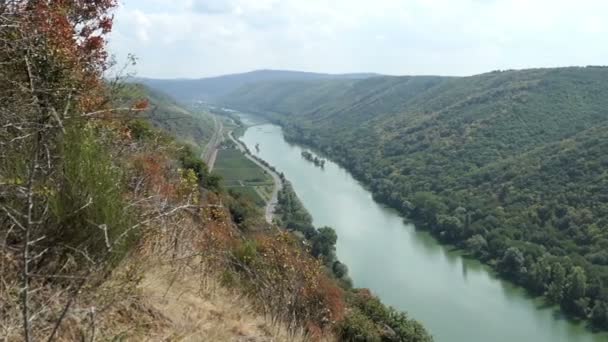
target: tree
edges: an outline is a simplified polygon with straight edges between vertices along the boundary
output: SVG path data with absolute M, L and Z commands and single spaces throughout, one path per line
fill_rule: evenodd
M 335 245 L 337 241 L 337 236 L 333 228 L 327 227 L 323 227 L 318 230 L 318 234 L 312 238 L 312 252 L 313 256 L 318 257 L 322 256 L 326 258 L 332 257 L 335 250 Z
M 584 270 L 579 266 L 574 266 L 568 275 L 564 291 L 564 296 L 563 301 L 566 309 L 580 316 L 585 316 L 588 309 L 588 301 L 585 297 L 586 293 L 586 288 L 587 278 Z
M 488 244 L 484 237 L 478 234 L 476 234 L 467 240 L 466 243 L 467 249 L 472 252 L 475 256 L 482 256 L 487 248 Z
M 498 266 L 500 271 L 507 276 L 511 277 L 515 280 L 519 280 L 520 275 L 526 271 L 524 266 L 525 260 L 523 253 L 516 247 L 509 247 L 505 252 Z
M 578 299 L 584 297 L 586 293 L 586 286 L 587 278 L 584 269 L 579 266 L 574 266 L 570 272 L 568 276 L 568 280 L 566 286 L 566 298 L 573 301 Z
M 110 11 L 116 4 L 116 0 L 8 0 L 0 3 L 0 232 L 5 260 L 14 260 L 14 272 L 3 272 L 0 277 L 3 287 L 12 278 L 19 280 L 19 290 L 10 295 L 11 289 L 2 291 L 20 312 L 22 323 L 22 341 L 55 340 L 62 329 L 64 319 L 72 315 L 72 307 L 82 293 L 99 284 L 134 244 L 137 238 L 134 233 L 157 218 L 170 216 L 170 203 L 147 212 L 146 223 L 135 224 L 140 208 L 156 200 L 130 201 L 144 191 L 133 190 L 134 196 L 125 196 L 124 178 L 118 155 L 123 152 L 111 150 L 126 140 L 127 125 L 109 125 L 110 117 L 118 113 L 134 113 L 145 108 L 139 105 L 118 110 L 110 106 L 113 87 L 103 76 L 112 64 L 107 57 L 106 38 L 112 27 L 112 15 Z M 3 304 L 0 323 L 8 332 L 5 318 L 14 316 Z M 142 179 L 136 176 L 132 180 L 141 189 Z M 90 339 L 83 328 L 81 339 Z
M 531 270 L 529 275 L 530 279 L 530 285 L 534 291 L 541 294 L 545 292 L 547 288 L 551 281 L 552 273 L 552 269 L 551 265 L 549 261 L 549 256 L 550 255 L 546 254 L 541 257 L 532 265 Z
M 566 273 L 564 267 L 559 263 L 554 263 L 552 266 L 552 281 L 548 287 L 546 296 L 554 303 L 558 304 L 562 301 L 564 294 L 564 289 L 566 277 Z
M 608 325 L 608 310 L 605 302 L 601 301 L 596 301 L 596 302 L 591 312 L 591 319 L 593 323 L 597 326 L 602 327 L 607 327 Z
M 437 222 L 441 229 L 446 231 L 446 233 L 449 237 L 453 239 L 461 237 L 463 234 L 463 225 L 461 221 L 458 217 L 447 215 L 437 215 Z
M 412 200 L 412 204 L 415 208 L 413 212 L 414 216 L 421 219 L 425 221 L 425 223 L 431 226 L 435 225 L 437 221 L 436 215 L 442 212 L 445 207 L 438 196 L 430 192 L 419 192 L 414 195 Z
M 334 274 L 337 278 L 341 278 L 347 275 L 348 274 L 348 270 L 347 266 L 339 261 L 336 261 L 333 263 L 332 270 Z

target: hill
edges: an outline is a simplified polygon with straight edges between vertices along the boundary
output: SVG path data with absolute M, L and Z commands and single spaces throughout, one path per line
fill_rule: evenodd
M 214 133 L 215 129 L 215 122 L 210 114 L 202 110 L 191 108 L 187 108 L 180 104 L 170 96 L 160 91 L 151 88 L 142 84 L 131 83 L 121 85 L 114 100 L 120 103 L 127 103 L 136 99 L 145 99 L 148 104 L 148 108 L 137 116 L 144 118 L 155 127 L 168 133 L 181 141 L 197 147 L 202 147 L 210 140 Z
M 281 80 L 304 81 L 309 81 L 325 79 L 360 79 L 375 76 L 375 74 L 326 74 L 294 71 L 272 70 L 257 70 L 251 72 L 227 75 L 223 76 L 197 79 L 165 79 L 137 78 L 135 81 L 166 93 L 183 103 L 189 103 L 197 101 L 214 102 L 219 98 L 241 87 L 246 85 L 264 81 L 277 81 Z
M 242 87 L 223 99 L 225 105 L 264 115 L 283 126 L 287 139 L 312 146 L 339 162 L 370 188 L 377 200 L 389 204 L 447 243 L 454 244 L 494 267 L 500 274 L 559 305 L 570 315 L 590 319 L 598 326 L 608 328 L 608 261 L 608 171 L 608 133 L 608 67 L 587 67 L 499 71 L 468 77 L 382 77 L 360 80 L 341 80 L 309 82 L 270 82 Z
M 194 144 L 205 138 L 207 126 L 203 117 L 177 106 L 172 99 L 137 85 L 123 86 L 107 82 L 103 76 L 111 65 L 105 43 L 112 26 L 114 1 L 44 1 L 32 6 L 19 1 L 3 4 L 0 19 L 0 129 L 0 235 L 0 341 L 197 340 L 297 341 L 302 340 L 367 340 L 432 341 L 423 327 L 405 314 L 387 307 L 367 291 L 348 287 L 326 263 L 334 262 L 336 237 L 331 228 L 312 229 L 314 254 L 308 244 L 282 228 L 268 223 L 245 197 L 226 191 L 217 176 L 212 175 L 187 140 Z

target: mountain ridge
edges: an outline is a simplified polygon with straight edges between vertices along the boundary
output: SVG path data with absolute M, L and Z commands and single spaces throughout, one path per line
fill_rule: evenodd
M 190 103 L 198 101 L 209 102 L 213 102 L 218 98 L 227 94 L 245 85 L 265 81 L 291 80 L 306 81 L 325 79 L 359 79 L 380 76 L 379 74 L 369 73 L 330 74 L 298 71 L 265 69 L 242 73 L 238 73 L 211 77 L 197 78 L 162 79 L 139 77 L 141 78 L 134 78 L 133 82 L 141 83 L 164 92 L 181 102 Z

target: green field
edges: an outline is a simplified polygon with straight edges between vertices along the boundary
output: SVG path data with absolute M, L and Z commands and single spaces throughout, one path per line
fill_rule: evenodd
M 224 187 L 242 194 L 248 197 L 261 207 L 263 207 L 269 198 L 274 184 L 271 176 L 266 174 L 264 170 L 247 158 L 239 151 L 235 149 L 225 149 L 219 151 L 214 170 L 214 172 L 222 177 L 223 181 Z

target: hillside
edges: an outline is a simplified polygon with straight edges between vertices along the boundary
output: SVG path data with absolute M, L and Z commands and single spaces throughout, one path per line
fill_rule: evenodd
M 141 84 L 123 84 L 118 88 L 117 93 L 114 97 L 116 102 L 121 103 L 127 103 L 136 99 L 145 99 L 148 103 L 148 107 L 145 111 L 141 112 L 138 116 L 145 119 L 155 127 L 166 132 L 182 141 L 197 147 L 203 147 L 210 140 L 214 133 L 215 129 L 215 123 L 211 115 L 202 110 L 188 109 L 178 103 L 171 97 L 164 93 Z
M 444 242 L 456 245 L 489 264 L 504 276 L 559 305 L 571 316 L 590 319 L 597 327 L 608 328 L 608 271 L 608 256 L 605 251 L 608 241 L 608 160 L 605 152 L 608 145 L 608 68 L 586 67 L 495 72 L 463 78 L 423 77 L 381 77 L 362 80 L 340 80 L 317 82 L 270 82 L 242 87 L 223 99 L 227 106 L 264 115 L 283 126 L 287 139 L 315 147 L 347 168 L 372 190 L 376 199 L 397 209 Z
M 146 85 L 152 88 L 165 92 L 181 102 L 190 103 L 197 101 L 214 102 L 221 97 L 245 85 L 266 81 L 278 81 L 282 80 L 303 81 L 311 81 L 325 79 L 360 79 L 374 76 L 374 74 L 325 74 L 294 71 L 272 70 L 257 70 L 251 72 L 221 76 L 197 79 L 163 79 L 137 78 L 135 81 Z
M 247 198 L 226 190 L 224 181 L 212 174 L 193 148 L 210 135 L 209 117 L 184 110 L 170 98 L 138 85 L 124 85 L 107 82 L 104 76 L 111 65 L 105 41 L 112 27 L 114 1 L 48 1 L 25 3 L 19 1 L 2 4 L 0 20 L 0 256 L 0 341 L 190 340 L 235 341 L 297 341 L 372 340 L 427 342 L 433 339 L 417 321 L 384 305 L 366 289 L 354 289 L 338 279 L 347 275 L 344 267 L 338 274 L 329 267 L 335 260 L 336 235 L 331 228 L 311 229 L 311 241 L 304 241 L 282 227 L 266 223 L 262 214 Z

